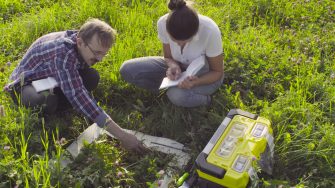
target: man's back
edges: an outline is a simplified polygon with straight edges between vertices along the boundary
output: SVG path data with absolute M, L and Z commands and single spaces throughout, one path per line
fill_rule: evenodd
M 30 47 L 19 64 L 9 78 L 15 82 L 10 84 L 15 84 L 19 82 L 19 80 L 23 78 L 25 82 L 30 82 L 28 81 L 44 78 L 56 74 L 58 70 L 66 67 L 70 68 L 71 64 L 73 66 L 78 60 L 78 53 L 76 49 L 76 41 L 77 31 L 64 31 L 60 32 L 56 32 L 45 35 L 36 40 Z M 64 64 L 68 62 L 68 65 Z

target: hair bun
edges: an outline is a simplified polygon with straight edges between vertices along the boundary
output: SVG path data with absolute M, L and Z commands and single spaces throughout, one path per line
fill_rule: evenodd
M 179 9 L 184 7 L 185 5 L 186 7 L 186 2 L 183 0 L 170 0 L 169 5 L 168 3 L 168 8 L 171 10 Z

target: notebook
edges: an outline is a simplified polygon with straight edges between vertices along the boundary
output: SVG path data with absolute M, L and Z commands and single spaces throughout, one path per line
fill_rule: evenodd
M 162 89 L 178 85 L 178 84 L 189 76 L 193 76 L 197 74 L 201 68 L 205 65 L 205 56 L 201 56 L 192 61 L 185 71 L 181 73 L 181 75 L 179 79 L 175 80 L 171 80 L 167 77 L 164 78 L 159 88 L 160 89 Z

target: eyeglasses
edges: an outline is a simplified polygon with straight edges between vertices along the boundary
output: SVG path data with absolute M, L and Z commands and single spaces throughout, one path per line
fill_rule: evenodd
M 87 42 L 86 45 L 94 56 L 98 59 L 102 59 L 100 58 L 103 57 L 108 53 L 98 52 L 93 50 Z

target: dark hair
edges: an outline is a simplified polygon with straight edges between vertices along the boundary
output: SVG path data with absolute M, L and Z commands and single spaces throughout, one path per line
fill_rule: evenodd
M 199 26 L 199 20 L 197 12 L 183 0 L 170 0 L 168 7 L 171 10 L 167 18 L 166 27 L 167 31 L 174 39 L 179 40 L 185 40 L 189 39 L 197 33 Z
M 90 41 L 94 35 L 95 34 L 97 34 L 100 44 L 104 47 L 110 47 L 115 41 L 116 35 L 116 31 L 109 25 L 105 22 L 102 21 L 98 19 L 89 19 L 86 23 L 82 25 L 78 33 L 78 37 L 79 37 L 86 43 L 90 42 Z

